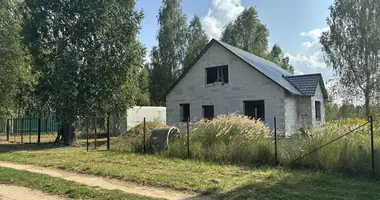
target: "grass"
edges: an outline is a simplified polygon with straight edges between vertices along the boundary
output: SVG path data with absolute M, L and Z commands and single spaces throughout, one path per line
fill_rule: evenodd
M 156 155 L 146 155 L 116 152 L 108 152 L 100 149 L 86 152 L 84 147 L 67 147 L 36 151 L 19 151 L 0 154 L 0 160 L 57 168 L 115 178 L 147 185 L 190 191 L 214 195 L 219 199 L 244 199 L 248 198 L 255 199 L 339 199 L 380 199 L 380 185 L 375 180 L 349 176 L 331 172 L 313 171 L 302 171 L 277 168 L 252 168 L 233 165 L 223 165 L 193 160 L 171 159 Z
M 77 199 L 112 200 L 114 199 L 137 200 L 150 200 L 154 198 L 145 197 L 137 195 L 127 194 L 117 190 L 106 190 L 88 187 L 74 182 L 68 181 L 62 179 L 51 177 L 46 175 L 40 174 L 0 167 L 0 183 L 3 184 L 20 186 L 42 191 L 53 195 L 57 195 L 64 196 L 68 198 Z

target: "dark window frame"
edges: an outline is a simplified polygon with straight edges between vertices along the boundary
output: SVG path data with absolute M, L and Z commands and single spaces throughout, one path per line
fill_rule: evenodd
M 202 106 L 202 110 L 203 118 L 205 119 L 212 120 L 215 116 L 215 112 L 214 105 L 204 105 Z M 205 109 L 211 109 L 213 110 L 208 110 L 208 111 Z M 213 113 L 211 114 L 208 113 Z
M 247 101 L 243 101 L 244 111 L 244 115 L 250 117 L 251 119 L 255 119 L 259 118 L 260 120 L 265 121 L 265 100 L 245 100 Z M 249 106 L 250 106 L 256 109 L 257 109 L 256 112 L 257 112 L 256 115 L 262 115 L 260 116 L 253 116 L 256 114 L 250 115 L 249 112 L 251 111 L 247 110 L 248 105 Z M 259 108 L 261 110 L 258 110 Z
M 205 68 L 206 75 L 205 79 L 206 83 L 206 85 L 218 83 L 227 84 L 229 83 L 229 74 L 228 65 L 224 65 L 220 66 L 210 67 Z M 212 73 L 214 74 L 211 74 Z M 216 80 L 213 80 L 214 79 Z
M 315 116 L 317 121 L 321 121 L 321 102 L 319 101 L 315 101 Z
M 181 116 L 180 116 L 181 118 L 181 122 L 187 122 L 190 117 L 190 104 L 188 103 L 183 103 L 185 104 L 180 104 L 181 114 L 180 112 Z M 188 108 L 186 109 L 187 111 L 186 113 L 185 108 Z

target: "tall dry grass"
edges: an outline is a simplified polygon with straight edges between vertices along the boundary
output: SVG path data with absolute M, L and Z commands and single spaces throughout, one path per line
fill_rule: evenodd
M 220 115 L 210 121 L 208 120 L 201 120 L 191 126 L 190 134 L 190 147 L 191 157 L 195 159 L 211 161 L 222 163 L 237 164 L 235 163 L 254 164 L 267 163 L 273 160 L 274 150 L 270 137 L 270 129 L 261 120 L 252 120 L 245 116 L 237 115 Z M 168 151 L 164 154 L 171 157 L 179 157 L 183 158 L 187 157 L 187 141 L 184 133 L 182 139 L 176 141 L 170 144 Z
M 357 127 L 366 122 L 362 120 L 346 120 L 328 123 L 324 126 L 315 127 L 309 130 L 310 135 L 295 135 L 288 138 L 278 137 L 278 158 L 281 165 L 288 167 L 316 168 L 325 170 L 346 171 L 353 173 L 369 172 L 371 169 L 371 152 L 369 126 L 366 126 L 338 140 L 299 160 L 292 162 L 303 155 L 314 150 Z M 263 164 L 274 164 L 274 139 L 269 128 L 262 121 L 249 119 L 245 116 L 237 115 L 219 115 L 211 121 L 202 120 L 190 125 L 190 158 L 199 160 L 216 162 L 226 164 L 258 165 Z M 131 152 L 142 152 L 143 142 L 140 134 L 126 134 L 117 139 L 116 145 L 110 145 L 116 150 L 121 150 Z M 181 138 L 170 143 L 168 149 L 159 153 L 165 156 L 180 158 L 188 158 L 186 129 L 183 129 Z M 380 150 L 380 137 L 375 129 L 375 148 Z M 375 153 L 375 158 L 377 161 L 376 168 L 380 173 L 380 153 Z

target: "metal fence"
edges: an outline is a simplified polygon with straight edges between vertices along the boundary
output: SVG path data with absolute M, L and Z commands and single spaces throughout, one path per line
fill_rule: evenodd
M 1 140 L 4 140 L 21 143 L 32 143 L 49 142 L 53 142 L 56 138 L 57 134 L 59 130 L 59 122 L 55 118 L 49 117 L 19 117 L 15 118 L 12 118 L 1 120 L 1 127 L 0 131 L 1 135 Z

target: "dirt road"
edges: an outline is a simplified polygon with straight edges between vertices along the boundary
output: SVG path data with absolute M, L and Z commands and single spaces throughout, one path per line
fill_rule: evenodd
M 67 180 L 76 182 L 85 185 L 93 187 L 97 187 L 109 190 L 113 190 L 116 189 L 127 193 L 134 194 L 142 195 L 157 198 L 163 198 L 171 200 L 186 199 L 205 199 L 205 197 L 195 196 L 197 195 L 187 193 L 160 188 L 151 187 L 147 186 L 143 186 L 135 184 L 107 178 L 87 175 L 77 173 L 69 172 L 61 170 L 34 166 L 30 165 L 18 164 L 0 161 L 0 166 L 3 167 L 10 168 L 18 170 L 22 170 L 30 172 L 43 174 L 64 179 Z
M 16 186 L 6 185 L 0 184 L 0 199 L 3 200 L 64 200 L 65 198 L 57 196 L 50 195 L 40 192 L 42 191 L 33 190 L 28 188 Z

